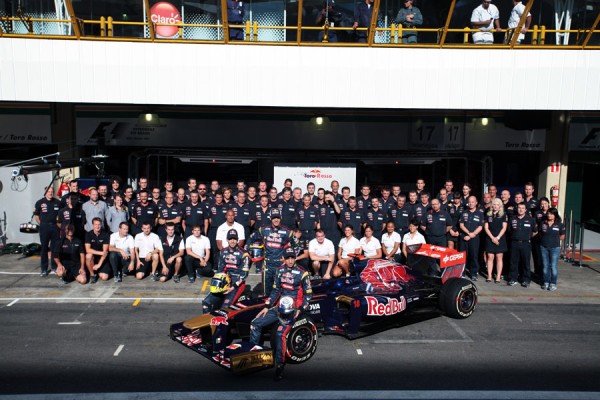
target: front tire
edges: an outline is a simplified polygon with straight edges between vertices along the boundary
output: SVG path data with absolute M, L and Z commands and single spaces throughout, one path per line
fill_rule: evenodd
M 315 324 L 310 317 L 304 316 L 300 316 L 294 323 L 287 335 L 286 340 L 287 353 L 286 356 L 286 362 L 293 364 L 299 364 L 309 360 L 316 352 L 318 339 L 317 328 Z M 278 324 L 275 324 L 271 334 L 271 347 L 275 349 L 277 339 L 276 332 Z
M 469 280 L 462 278 L 454 278 L 447 281 L 441 288 L 439 301 L 441 310 L 447 315 L 452 318 L 459 319 L 464 319 L 469 317 L 474 311 L 477 303 L 478 293 L 476 286 Z

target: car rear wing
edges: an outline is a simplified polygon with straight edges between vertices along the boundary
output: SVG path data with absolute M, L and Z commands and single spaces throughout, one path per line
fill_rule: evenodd
M 441 270 L 441 278 L 443 283 L 452 278 L 461 278 L 464 271 L 466 260 L 466 252 L 460 252 L 456 250 L 445 247 L 428 244 L 407 245 L 408 261 L 408 265 L 415 270 L 420 270 L 424 273 L 430 269 L 431 263 L 431 259 L 435 259 Z

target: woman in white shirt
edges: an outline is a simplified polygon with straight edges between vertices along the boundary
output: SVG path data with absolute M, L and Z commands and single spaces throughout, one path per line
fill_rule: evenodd
M 360 242 L 354 235 L 354 230 L 352 226 L 346 225 L 344 232 L 345 237 L 340 240 L 338 248 L 338 261 L 333 270 L 333 277 L 338 277 L 344 274 L 348 277 L 349 271 L 351 257 L 349 254 L 360 254 Z
M 407 258 L 407 246 L 418 244 L 425 244 L 426 242 L 424 236 L 418 232 L 419 221 L 413 218 L 409 223 L 409 232 L 404 235 L 402 242 L 402 252 L 406 260 Z
M 368 259 L 378 259 L 382 258 L 381 242 L 377 238 L 372 235 L 374 231 L 372 226 L 367 224 L 364 229 L 364 236 L 359 242 L 364 256 Z
M 381 242 L 383 255 L 386 259 L 400 263 L 401 261 L 401 238 L 399 234 L 395 231 L 395 224 L 392 220 L 386 224 L 386 232 L 382 236 Z

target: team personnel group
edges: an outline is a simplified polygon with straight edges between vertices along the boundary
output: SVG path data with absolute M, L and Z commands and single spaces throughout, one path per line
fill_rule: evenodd
M 264 260 L 254 265 L 263 273 L 265 294 L 270 294 L 286 248 L 292 248 L 296 254 L 296 263 L 310 274 L 327 279 L 352 273 L 352 258 L 360 253 L 368 258 L 384 258 L 398 262 L 406 262 L 408 246 L 418 243 L 428 243 L 458 249 L 467 253 L 466 274 L 475 281 L 482 274 L 488 282 L 500 283 L 505 276 L 508 285 L 529 286 L 533 278 L 538 279 L 543 289 L 557 290 L 557 263 L 565 228 L 555 208 L 551 208 L 547 197 L 535 198 L 533 184 L 525 183 L 523 192 L 498 191 L 491 183 L 480 201 L 471 192 L 473 187 L 467 182 L 456 192 L 452 180 L 447 180 L 442 188 L 429 193 L 423 179 L 418 179 L 414 188 L 404 193 L 399 185 L 382 186 L 374 197 L 370 185 L 362 185 L 356 197 L 351 195 L 349 187 L 341 187 L 335 179 L 326 190 L 309 183 L 305 188 L 293 187 L 292 179 L 287 179 L 280 191 L 263 181 L 256 186 L 246 186 L 245 181 L 238 181 L 235 187 L 221 187 L 218 181 L 211 181 L 210 187 L 190 177 L 185 188 L 175 188 L 173 181 L 168 180 L 160 187 L 149 188 L 147 178 L 139 177 L 136 191 L 130 186 L 122 187 L 120 179 L 115 177 L 109 182 L 81 193 L 76 180 L 69 182 L 69 192 L 57 199 L 51 186 L 35 206 L 34 216 L 40 225 L 41 259 L 41 276 L 47 276 L 51 267 L 64 282 L 94 283 L 112 278 L 119 283 L 127 274 L 140 280 L 149 276 L 154 281 L 165 282 L 171 279 L 178 284 L 184 272 L 191 284 L 199 276 L 211 277 L 217 272 L 233 271 L 231 291 L 241 287 L 252 265 L 246 249 L 256 245 L 264 249 Z M 533 277 L 529 267 L 532 257 L 534 264 Z

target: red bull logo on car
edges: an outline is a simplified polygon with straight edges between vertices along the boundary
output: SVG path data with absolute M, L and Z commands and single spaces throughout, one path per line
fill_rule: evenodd
M 365 296 L 367 303 L 368 308 L 367 315 L 372 316 L 388 316 L 396 314 L 403 312 L 406 308 L 406 301 L 403 295 L 400 299 L 385 297 L 387 299 L 387 303 L 380 302 L 376 297 L 370 296 Z
M 211 326 L 228 325 L 227 317 L 223 316 L 217 316 L 219 317 L 215 317 L 211 318 L 210 324 Z

